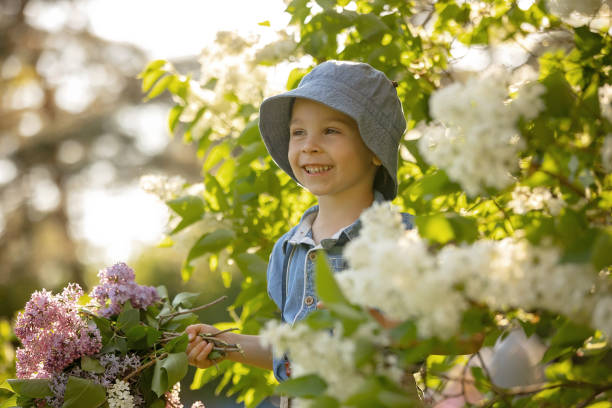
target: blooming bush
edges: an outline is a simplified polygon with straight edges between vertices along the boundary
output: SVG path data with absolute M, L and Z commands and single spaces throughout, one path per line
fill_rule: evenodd
M 181 408 L 178 383 L 186 375 L 188 365 L 185 351 L 188 341 L 183 329 L 198 318 L 192 311 L 203 309 L 211 304 L 192 309 L 197 294 L 181 293 L 170 302 L 163 287 L 156 288 L 139 285 L 135 281 L 134 271 L 123 262 L 99 271 L 100 283 L 86 297 L 78 285 L 70 284 L 57 296 L 43 289 L 34 293 L 17 319 L 14 330 L 23 347 L 17 349 L 17 380 L 9 380 L 2 387 L 15 393 L 3 406 L 42 407 L 90 407 L 107 406 L 111 408 L 150 407 L 164 407 Z M 192 407 L 204 407 L 199 401 Z
M 395 211 L 382 207 L 363 214 L 361 235 L 345 248 L 349 269 L 333 277 L 322 261 L 316 273 L 317 294 L 327 307 L 292 327 L 265 321 L 279 318 L 266 294 L 265 265 L 273 244 L 314 201 L 274 165 L 259 137 L 256 103 L 273 92 L 262 81 L 266 69 L 276 75 L 284 65 L 258 65 L 257 75 L 240 82 L 237 69 L 228 69 L 217 83 L 219 60 L 208 51 L 202 62 L 202 77 L 197 81 L 177 72 L 168 61 L 154 61 L 142 71 L 143 89 L 152 98 L 167 89 L 176 101 L 168 116 L 170 130 L 196 145 L 204 164 L 203 191 L 167 200 L 179 222 L 168 239 L 203 220 L 216 219 L 219 227 L 196 234 L 181 274 L 188 279 L 194 259 L 203 258 L 225 277 L 231 270 L 242 273 L 241 292 L 232 308 L 234 323 L 250 334 L 260 333 L 277 354 L 288 352 L 293 376 L 274 391 L 299 398 L 298 404 L 322 407 L 381 407 L 478 404 L 493 407 L 605 407 L 612 398 L 611 344 L 612 262 L 612 139 L 610 2 L 602 0 L 371 1 L 367 0 L 287 1 L 291 21 L 288 31 L 298 39 L 294 54 L 285 58 L 280 51 L 265 59 L 298 65 L 287 77 L 286 89 L 292 89 L 315 63 L 333 59 L 366 61 L 395 80 L 410 131 L 401 143 L 398 197 L 393 204 L 415 216 L 416 230 L 405 234 Z M 252 408 L 274 390 L 270 373 L 225 361 L 218 372 L 197 370 L 193 388 L 220 377 L 220 388 Z M 220 39 L 235 64 L 240 55 L 233 51 L 248 44 L 225 33 Z M 258 62 L 249 52 L 242 67 Z

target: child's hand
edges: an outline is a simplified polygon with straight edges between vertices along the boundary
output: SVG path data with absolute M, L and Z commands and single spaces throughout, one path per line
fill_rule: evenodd
M 200 337 L 199 334 L 214 334 L 220 331 L 213 326 L 205 324 L 195 324 L 187 327 L 185 331 L 188 335 L 189 341 L 186 352 L 188 357 L 189 364 L 193 365 L 199 368 L 207 368 L 221 361 L 223 357 L 216 359 L 209 359 L 209 355 L 213 350 L 214 344 Z

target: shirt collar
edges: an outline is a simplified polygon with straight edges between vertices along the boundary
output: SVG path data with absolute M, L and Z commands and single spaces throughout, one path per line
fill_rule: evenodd
M 286 250 L 287 243 L 291 243 L 293 245 L 304 243 L 309 244 L 314 246 L 314 242 L 312 239 L 311 227 L 320 206 L 316 205 L 306 210 L 302 216 L 299 223 L 295 229 L 293 234 L 287 237 L 282 244 L 284 253 Z M 359 218 L 353 222 L 353 223 L 337 232 L 330 238 L 321 241 L 321 244 L 324 248 L 333 246 L 337 241 L 343 238 L 349 241 L 357 237 L 361 226 L 361 222 Z M 382 193 L 377 190 L 374 190 L 374 203 L 380 203 L 386 201 Z

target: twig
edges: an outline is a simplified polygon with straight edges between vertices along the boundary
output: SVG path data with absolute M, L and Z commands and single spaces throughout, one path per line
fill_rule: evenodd
M 191 313 L 205 309 L 214 305 L 228 298 L 225 295 L 207 304 L 194 308 L 187 310 L 171 313 L 159 316 L 158 316 L 161 326 L 162 321 L 165 319 L 171 320 L 171 319 L 180 315 Z
M 147 363 L 139 367 L 135 370 L 126 376 L 126 377 L 122 380 L 127 382 L 130 378 L 134 377 L 137 374 L 156 363 L 156 362 L 165 358 L 168 356 L 168 353 L 164 353 L 158 357 L 153 359 Z

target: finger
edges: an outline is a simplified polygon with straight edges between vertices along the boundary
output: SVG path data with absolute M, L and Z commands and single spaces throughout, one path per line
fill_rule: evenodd
M 192 341 L 199 333 L 201 329 L 202 324 L 194 324 L 196 325 L 191 325 L 186 328 L 185 331 L 188 335 L 189 342 L 190 341 Z
M 326 307 L 323 301 L 318 301 L 320 302 L 317 302 L 316 308 L 320 310 L 323 309 L 327 308 Z
M 189 359 L 194 361 L 197 360 L 198 355 L 204 348 L 208 343 L 205 341 L 200 341 L 199 343 L 191 347 L 190 351 L 189 349 L 188 355 Z
M 193 340 L 188 343 L 186 352 L 189 354 L 193 348 L 194 348 L 204 341 L 204 340 L 199 337 L 195 337 Z
M 201 351 L 197 356 L 197 360 L 202 362 L 206 361 L 208 356 L 212 350 L 214 345 L 213 343 L 207 343 Z

